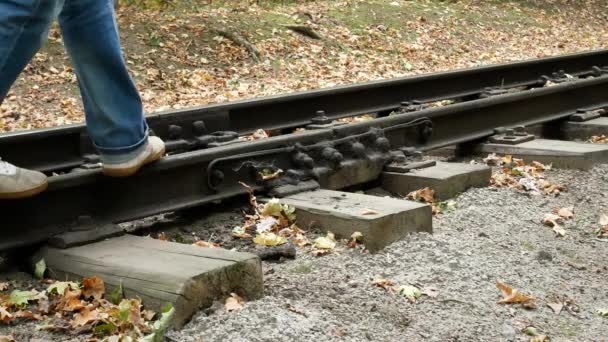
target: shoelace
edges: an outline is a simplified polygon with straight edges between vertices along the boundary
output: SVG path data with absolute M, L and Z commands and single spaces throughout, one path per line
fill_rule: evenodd
M 0 157 L 0 174 L 5 174 L 7 175 L 14 174 L 16 170 L 16 168 L 13 164 L 7 163 L 9 162 L 3 161 Z

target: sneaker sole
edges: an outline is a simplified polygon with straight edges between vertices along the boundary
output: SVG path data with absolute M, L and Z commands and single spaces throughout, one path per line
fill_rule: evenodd
M 10 193 L 0 193 L 0 199 L 20 199 L 32 197 L 44 191 L 48 188 L 48 181 L 45 181 L 44 183 L 37 187 L 23 191 Z
M 148 164 L 158 160 L 162 158 L 165 153 L 165 148 L 155 154 L 148 156 L 141 164 L 128 168 L 112 169 L 114 168 L 103 168 L 103 174 L 107 176 L 114 177 L 126 177 L 131 176 L 138 172 L 141 167 Z

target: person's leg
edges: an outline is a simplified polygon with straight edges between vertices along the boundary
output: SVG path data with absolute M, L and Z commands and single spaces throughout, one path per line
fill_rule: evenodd
M 48 35 L 48 28 L 60 9 L 62 0 L 0 0 L 0 105 L 6 96 L 11 86 L 23 69 L 38 50 Z M 45 175 L 39 172 L 19 168 L 5 161 L 0 160 L 0 199 L 10 199 L 28 197 L 44 191 L 47 187 L 47 179 Z
M 114 176 L 126 176 L 134 173 L 144 164 L 160 158 L 164 152 L 164 145 L 159 138 L 148 138 L 148 130 L 144 117 L 141 99 L 129 74 L 121 52 L 118 32 L 114 13 L 113 0 L 67 0 L 59 16 L 59 21 L 65 45 L 74 66 L 77 76 L 85 110 L 88 131 L 100 153 L 106 174 Z
M 63 1 L 57 0 L 0 0 L 0 104 L 5 97 L 11 86 L 24 68 L 39 49 L 48 36 L 48 30 L 50 25 L 59 12 Z

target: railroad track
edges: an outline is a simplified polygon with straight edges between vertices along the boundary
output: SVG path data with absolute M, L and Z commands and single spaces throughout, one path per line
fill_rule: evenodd
M 608 107 L 608 50 L 587 53 L 348 86 L 155 114 L 149 117 L 150 129 L 166 140 L 170 155 L 129 179 L 106 178 L 100 172 L 98 161 L 82 125 L 12 133 L 0 135 L 0 156 L 16 164 L 52 173 L 48 191 L 34 198 L 3 203 L 0 209 L 3 221 L 0 251 L 35 244 L 78 226 L 78 218 L 98 224 L 123 222 L 165 212 L 188 208 L 246 193 L 239 181 L 280 196 L 319 187 L 336 189 L 375 180 L 388 164 L 406 164 L 414 154 L 442 147 L 476 142 L 497 134 L 511 133 L 504 129 L 559 122 L 577 114 L 594 113 Z M 272 138 L 243 142 L 238 138 L 260 128 L 272 131 Z M 335 124 L 334 119 L 357 116 L 370 113 L 376 119 L 348 124 Z M 264 176 L 281 172 L 281 177 L 268 179 Z M 305 126 L 305 131 L 292 131 Z

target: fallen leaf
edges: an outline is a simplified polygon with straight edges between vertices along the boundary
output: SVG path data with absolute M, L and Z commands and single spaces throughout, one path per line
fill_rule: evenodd
M 0 342 L 15 342 L 15 340 L 13 336 L 11 335 L 0 335 Z
M 422 292 L 417 287 L 410 285 L 401 285 L 398 289 L 398 293 L 403 296 L 407 298 L 410 302 L 416 302 L 416 301 L 422 294 Z
M 562 302 L 558 303 L 547 303 L 547 306 L 552 309 L 555 314 L 559 315 L 561 312 L 564 306 L 564 303 L 560 303 Z
M 504 284 L 497 280 L 496 281 L 496 286 L 500 289 L 502 293 L 504 298 L 496 302 L 499 304 L 505 304 L 526 303 L 531 301 L 535 299 L 528 295 L 518 292 L 518 290 L 514 289 L 509 285 Z
M 525 334 L 529 336 L 535 336 L 539 335 L 539 332 L 537 328 L 532 326 L 529 326 L 524 329 L 521 331 Z
M 495 166 L 499 165 L 502 160 L 499 156 L 494 153 L 492 153 L 487 156 L 487 157 L 483 159 L 483 162 L 490 166 Z
M 164 232 L 162 232 L 158 234 L 158 240 L 165 241 L 167 241 L 167 238 Z
M 360 232 L 354 232 L 351 236 L 351 238 L 348 243 L 348 247 L 353 248 L 362 243 L 363 241 L 363 234 Z
M 12 320 L 14 318 L 12 314 L 8 311 L 6 307 L 2 305 L 0 305 L 0 320 L 4 321 L 5 322 Z
M 601 226 L 605 226 L 608 225 L 608 215 L 604 214 L 601 214 L 599 219 L 599 223 Z
M 599 315 L 603 317 L 608 317 L 608 309 L 598 309 L 597 308 L 596 313 Z
M 256 225 L 256 232 L 259 233 L 263 233 L 272 231 L 274 226 L 280 222 L 273 216 L 269 216 L 260 220 Z
M 102 313 L 95 309 L 91 310 L 87 308 L 83 308 L 80 312 L 76 313 L 71 323 L 72 328 L 76 328 L 90 323 L 94 323 L 98 322 L 107 316 L 107 314 Z
M 235 293 L 231 293 L 231 297 L 226 298 L 225 307 L 226 311 L 233 311 L 238 310 L 242 307 L 242 303 L 244 303 L 244 299 L 236 294 Z
M 265 181 L 275 179 L 279 177 L 283 172 L 283 170 L 281 169 L 277 169 L 277 170 L 273 172 L 273 171 L 268 169 L 264 169 L 261 173 L 260 171 L 259 173 L 263 181 L 264 180 Z
M 550 213 L 546 214 L 542 220 L 542 223 L 550 227 L 552 227 L 552 229 L 556 234 L 558 236 L 565 236 L 566 232 L 564 228 L 560 225 L 563 221 L 562 217 L 558 215 Z
M 560 237 L 564 237 L 566 235 L 566 231 L 563 227 L 559 225 L 556 225 L 552 227 L 552 229 L 556 235 Z
M 57 281 L 47 287 L 47 293 L 52 294 L 62 295 L 63 296 L 67 289 L 69 289 L 76 290 L 80 288 L 80 284 L 73 282 L 63 282 Z
M 84 308 L 85 304 L 80 298 L 82 296 L 82 292 L 80 289 L 74 290 L 69 290 L 69 288 L 64 292 L 63 296 L 60 296 L 60 301 L 56 304 L 56 309 L 59 310 L 71 312 L 80 310 L 80 309 Z
M 42 320 L 42 315 L 33 312 L 28 310 L 19 310 L 13 314 L 15 318 L 25 318 L 38 320 Z
M 202 240 L 199 240 L 195 242 L 191 245 L 206 248 L 219 248 L 219 245 L 215 243 L 211 242 L 207 242 Z
M 318 237 L 318 238 L 314 240 L 314 247 L 317 248 L 322 249 L 326 249 L 331 250 L 329 249 L 334 249 L 336 245 L 336 242 L 334 234 L 330 232 L 329 231 L 325 237 Z
M 362 211 L 361 215 L 378 215 L 379 213 L 377 211 L 370 209 L 366 208 Z
M 34 289 L 28 291 L 13 290 L 9 296 L 8 303 L 15 306 L 23 306 L 27 305 L 31 301 L 36 301 L 42 299 L 46 299 L 46 295 L 45 292 L 39 292 Z
M 35 267 L 34 274 L 37 279 L 43 279 L 46 269 L 46 263 L 44 259 L 45 258 L 41 259 L 35 264 Z
M 573 207 L 564 207 L 566 208 L 561 208 L 557 210 L 557 215 L 565 219 L 570 219 L 574 217 L 573 211 Z
M 83 278 L 83 284 L 82 293 L 85 299 L 92 297 L 97 300 L 100 300 L 103 296 L 105 292 L 105 286 L 103 280 L 96 276 L 91 277 L 93 278 Z
M 171 324 L 175 315 L 175 308 L 169 303 L 163 307 L 160 318 L 152 324 L 153 333 L 142 338 L 139 342 L 163 342 L 164 338 L 165 332 Z
M 562 223 L 562 218 L 558 215 L 553 214 L 551 213 L 547 213 L 549 214 L 545 214 L 542 220 L 542 223 L 546 225 L 551 227 L 560 224 L 558 223 Z
M 9 284 L 4 282 L 2 283 L 0 283 L 0 291 L 4 291 L 8 289 L 9 288 Z
M 259 245 L 268 246 L 274 246 L 281 245 L 287 242 L 287 239 L 272 232 L 265 232 L 258 234 L 253 240 L 253 242 Z
M 279 199 L 275 198 L 272 198 L 272 199 L 265 203 L 263 206 L 261 213 L 262 215 L 267 216 L 279 217 L 280 216 L 283 209 L 283 207 Z
M 393 290 L 395 286 L 395 285 L 391 280 L 382 278 L 377 278 L 372 281 L 372 285 L 382 288 L 386 290 Z
M 243 227 L 237 226 L 238 227 L 234 227 L 232 231 L 232 236 L 238 238 L 251 238 L 251 235 L 248 233 L 246 231 Z
M 434 201 L 434 197 L 435 191 L 429 187 L 425 187 L 425 188 L 410 192 L 407 196 L 407 198 L 415 201 L 419 201 L 427 203 L 433 203 Z

